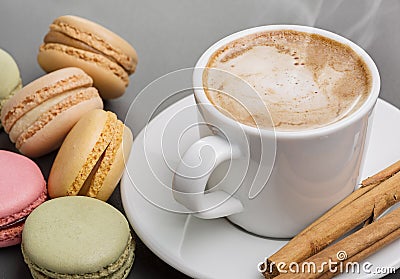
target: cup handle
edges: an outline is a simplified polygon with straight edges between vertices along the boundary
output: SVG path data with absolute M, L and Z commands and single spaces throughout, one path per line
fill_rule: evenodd
M 204 219 L 212 219 L 226 216 L 241 212 L 243 209 L 242 203 L 230 194 L 222 190 L 218 190 L 206 193 L 205 188 L 211 174 L 218 165 L 227 160 L 240 157 L 240 151 L 237 146 L 229 144 L 228 141 L 219 136 L 213 135 L 201 139 L 194 143 L 184 154 L 175 172 L 172 183 L 173 195 L 176 201 L 177 201 L 193 212 L 194 216 Z

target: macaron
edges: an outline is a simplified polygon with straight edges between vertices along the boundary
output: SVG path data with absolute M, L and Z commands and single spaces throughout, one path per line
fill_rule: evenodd
M 32 160 L 22 155 L 8 151 L 0 150 L 0 240 L 0 247 L 12 246 L 20 243 L 23 229 L 26 217 L 37 207 L 45 201 L 47 197 L 46 184 L 40 169 Z
M 132 134 L 129 128 L 122 123 L 113 112 L 98 109 L 89 112 L 83 116 L 68 134 L 58 152 L 51 169 L 48 181 L 48 190 L 51 198 L 66 196 L 82 195 L 96 198 L 105 201 L 109 198 L 116 187 L 124 171 L 125 163 L 129 156 L 133 140 Z
M 45 71 L 49 72 L 62 68 L 72 66 L 81 68 L 93 78 L 95 87 L 99 90 L 101 96 L 105 99 L 112 99 L 121 96 L 124 92 L 129 83 L 129 75 L 135 71 L 137 62 L 137 55 L 135 49 L 126 41 L 111 31 L 100 25 L 89 20 L 80 17 L 69 15 L 57 17 L 49 27 L 49 31 L 44 38 L 44 42 L 40 47 L 37 59 L 39 64 Z
M 30 270 L 33 278 L 52 278 L 77 279 L 81 278 L 90 279 L 112 278 L 116 279 L 125 278 L 129 275 L 134 259 L 135 244 L 130 232 L 129 224 L 126 219 L 117 209 L 102 201 L 87 197 L 63 197 L 47 201 L 33 211 L 27 219 L 23 233 L 21 247 L 24 259 Z
M 103 103 L 96 88 L 92 87 L 93 82 L 92 78 L 79 68 L 70 67 L 56 71 L 41 77 L 22 88 L 17 94 L 10 98 L 1 111 L 1 121 L 5 130 L 9 135 L 11 141 L 15 143 L 20 152 L 30 157 L 38 157 L 50 152 L 58 148 L 67 134 L 74 125 L 86 112 L 103 107 Z
M 21 89 L 22 85 L 22 81 L 21 81 L 19 69 L 15 61 L 11 55 L 4 50 L 0 49 L 0 113 L 2 108 L 9 98 L 16 92 Z M 0 129 L 2 126 L 0 122 Z

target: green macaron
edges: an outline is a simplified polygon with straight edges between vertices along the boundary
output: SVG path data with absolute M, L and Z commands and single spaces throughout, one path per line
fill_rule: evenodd
M 15 94 L 15 92 L 22 88 L 22 84 L 19 69 L 15 61 L 11 55 L 4 50 L 0 49 L 0 113 L 4 104 L 8 99 L 10 97 Z M 0 122 L 0 128 L 2 127 Z
M 118 279 L 127 277 L 133 264 L 135 244 L 132 238 L 127 220 L 119 211 L 103 201 L 83 196 L 57 198 L 46 202 L 35 209 L 26 220 L 22 238 L 22 251 L 25 261 L 28 265 L 34 278 L 64 278 L 68 279 L 91 278 L 109 278 Z

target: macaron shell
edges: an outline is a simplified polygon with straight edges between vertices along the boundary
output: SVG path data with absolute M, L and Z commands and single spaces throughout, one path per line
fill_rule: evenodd
M 50 28 L 66 33 L 67 35 L 76 39 L 82 41 L 100 51 L 106 55 L 112 57 L 126 68 L 129 74 L 134 72 L 137 61 L 137 54 L 134 48 L 129 43 L 113 32 L 106 28 L 92 21 L 80 17 L 69 15 L 61 16 L 54 20 L 54 21 Z
M 1 112 L 1 120 L 6 131 L 8 133 L 16 121 L 27 112 L 34 108 L 39 104 L 54 96 L 73 89 L 81 87 L 87 87 L 92 85 L 93 81 L 85 72 L 78 68 L 68 67 L 43 76 L 35 80 L 24 87 L 5 104 Z
M 11 92 L 17 87 L 21 84 L 20 74 L 19 69 L 15 61 L 11 55 L 4 50 L 0 49 L 0 100 L 8 97 Z M 0 109 L 1 111 L 1 106 Z
M 25 262 L 27 263 L 33 277 L 33 278 L 38 279 L 58 278 L 69 279 L 85 278 L 87 279 L 94 278 L 92 279 L 98 278 L 100 273 L 103 276 L 99 278 L 113 279 L 123 279 L 127 278 L 132 267 L 135 257 L 134 253 L 135 249 L 135 243 L 132 238 L 123 254 L 115 263 L 111 264 L 99 271 L 93 273 L 75 274 L 64 274 L 50 271 L 46 269 L 40 267 L 35 264 L 28 259 L 24 254 L 24 248 L 22 245 L 22 254 L 23 252 Z
M 101 109 L 96 109 L 85 114 L 70 131 L 59 150 L 52 166 L 48 180 L 48 188 L 49 194 L 52 198 L 65 196 L 71 194 L 77 195 L 87 177 L 112 139 L 113 128 L 114 123 L 109 123 L 110 117 L 115 119 L 110 121 L 114 122 L 116 118 L 115 114 L 107 113 Z M 74 183 L 77 189 L 72 190 Z M 79 174 L 84 171 L 84 175 Z M 102 133 L 105 134 L 102 138 Z
M 104 180 L 103 185 L 97 193 L 96 198 L 104 201 L 108 200 L 115 189 L 118 183 L 121 178 L 125 168 L 125 164 L 129 157 L 133 141 L 133 136 L 131 131 L 128 127 L 124 125 L 124 129 L 122 142 L 118 149 L 116 155 L 115 153 L 115 158 L 109 170 L 106 174 L 106 178 Z
M 117 210 L 110 205 L 101 201 L 87 197 L 76 196 L 74 197 L 64 197 L 51 200 L 44 203 L 32 212 L 26 221 L 22 236 L 22 247 L 24 257 L 27 263 L 35 265 L 43 269 L 60 274 L 77 275 L 96 272 L 101 270 L 107 272 L 104 268 L 116 262 L 124 254 L 131 239 L 129 226 L 124 216 Z
M 22 86 L 22 82 L 20 79 L 20 83 L 13 89 L 15 90 L 12 90 L 8 96 L 3 99 L 0 99 L 0 113 L 3 107 L 8 101 L 8 100 L 18 92 L 21 90 Z M 0 128 L 4 127 L 2 126 L 1 119 L 0 120 Z
M 92 110 L 103 108 L 103 103 L 100 97 L 99 96 L 79 102 L 57 115 L 33 135 L 23 142 L 21 146 L 16 145 L 20 152 L 30 157 L 38 157 L 48 153 L 60 147 L 64 139 L 68 133 L 83 115 Z
M 26 157 L 15 153 L 2 150 L 0 150 L 0 178 L 0 219 L 5 218 L 9 216 L 22 211 L 39 198 L 42 193 L 46 188 L 46 183 L 40 169 L 33 161 Z
M 21 224 L 14 226 L 4 230 L 0 230 L 0 248 L 5 247 L 16 245 L 20 243 L 22 238 L 22 233 L 24 225 L 22 222 Z
M 82 69 L 94 79 L 94 85 L 99 91 L 102 98 L 107 99 L 117 98 L 124 94 L 125 90 L 129 83 L 129 79 L 127 73 L 117 64 L 106 58 L 102 55 L 59 44 L 46 44 L 41 47 L 37 58 L 39 65 L 47 72 L 51 72 L 66 67 L 78 67 Z

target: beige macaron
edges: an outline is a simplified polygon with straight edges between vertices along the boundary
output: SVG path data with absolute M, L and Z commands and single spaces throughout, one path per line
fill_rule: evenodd
M 111 195 L 118 183 L 124 171 L 125 163 L 129 156 L 133 140 L 132 134 L 129 128 L 124 125 L 116 116 L 113 112 L 98 109 L 85 114 L 73 128 L 67 136 L 58 153 L 52 166 L 48 181 L 48 191 L 51 198 L 66 196 L 84 195 L 106 201 Z
M 12 142 L 16 144 L 17 149 L 22 153 L 30 157 L 38 157 L 57 149 L 61 144 L 65 137 L 82 115 L 91 110 L 96 109 L 103 108 L 103 103 L 96 88 L 92 87 L 93 80 L 82 69 L 70 67 L 56 71 L 41 77 L 22 88 L 19 92 L 9 99 L 1 111 L 1 121 Z
M 44 43 L 40 47 L 38 57 L 38 62 L 43 69 L 48 72 L 56 70 L 65 67 L 73 66 L 81 68 L 93 78 L 94 82 L 94 86 L 98 89 L 101 96 L 106 99 L 112 99 L 121 96 L 124 92 L 129 83 L 129 75 L 135 71 L 137 62 L 137 55 L 135 49 L 126 41 L 114 33 L 100 25 L 86 19 L 75 16 L 68 15 L 59 17 L 53 21 L 47 34 L 44 39 Z

